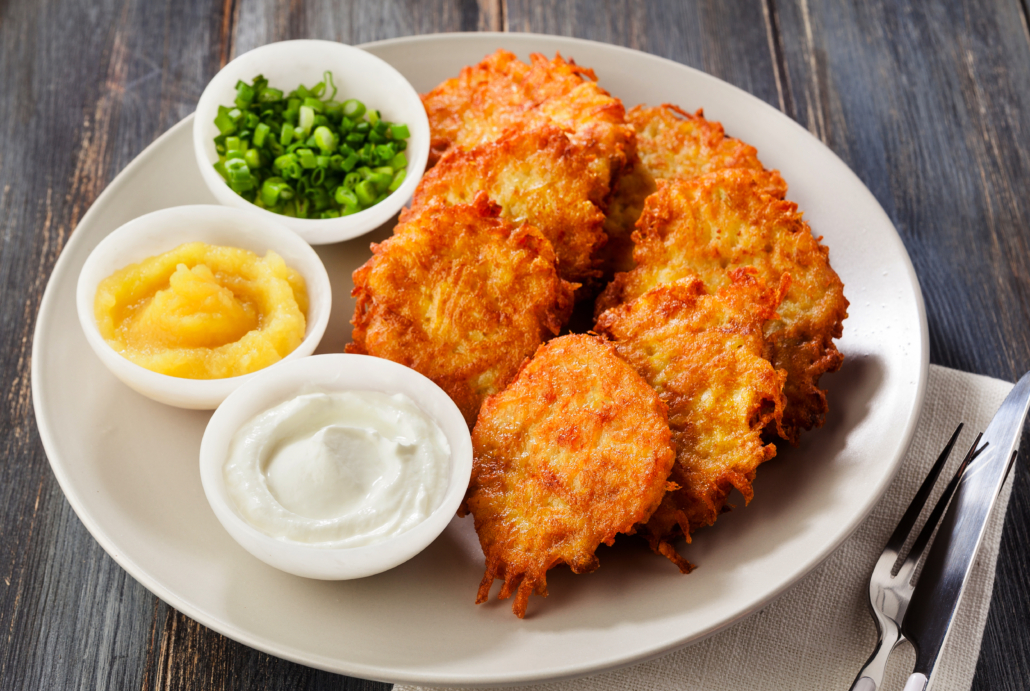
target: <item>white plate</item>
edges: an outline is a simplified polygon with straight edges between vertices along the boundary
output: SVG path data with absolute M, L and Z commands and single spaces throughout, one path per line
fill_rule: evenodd
M 813 228 L 824 237 L 852 305 L 839 348 L 847 355 L 842 371 L 825 378 L 832 408 L 825 426 L 759 470 L 752 505 L 722 516 L 716 526 L 699 532 L 685 553 L 699 568 L 688 577 L 629 538 L 599 550 L 600 570 L 577 577 L 561 567 L 549 573 L 549 599 L 531 598 L 528 618 L 520 622 L 510 612 L 510 601 L 473 605 L 484 562 L 470 520 L 455 520 L 431 548 L 393 571 L 356 581 L 320 582 L 287 575 L 251 557 L 224 532 L 204 499 L 198 471 L 198 448 L 209 413 L 173 409 L 143 398 L 115 380 L 87 346 L 75 317 L 75 283 L 87 254 L 109 232 L 138 215 L 168 206 L 213 202 L 194 161 L 189 117 L 153 143 L 112 182 L 79 224 L 53 271 L 38 317 L 32 361 L 33 395 L 38 427 L 53 470 L 72 507 L 95 538 L 122 567 L 163 600 L 203 624 L 249 646 L 311 666 L 364 678 L 454 685 L 520 683 L 581 675 L 640 661 L 714 633 L 770 602 L 836 548 L 867 514 L 889 483 L 909 442 L 924 392 L 929 359 L 925 316 L 916 276 L 896 230 L 871 194 L 841 160 L 790 119 L 741 90 L 680 64 L 626 49 L 573 39 L 515 34 L 453 34 L 394 40 L 367 45 L 424 92 L 502 45 L 526 59 L 531 51 L 562 54 L 596 70 L 601 84 L 628 104 L 673 102 L 723 122 L 728 132 L 756 146 L 765 165 L 779 168 Z M 333 283 L 333 313 L 320 351 L 339 351 L 349 338 L 351 272 L 369 256 L 368 243 L 389 233 L 382 228 L 371 236 L 319 249 Z

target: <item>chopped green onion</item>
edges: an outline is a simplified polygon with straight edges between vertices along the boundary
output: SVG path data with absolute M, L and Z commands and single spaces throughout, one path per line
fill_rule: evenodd
M 265 86 L 258 94 L 258 100 L 263 103 L 272 103 L 281 101 L 283 97 L 283 93 L 281 90 Z
M 327 70 L 323 74 L 323 81 L 328 84 L 329 87 L 332 88 L 332 93 L 328 97 L 327 101 L 332 101 L 335 97 L 337 93 L 337 88 L 334 83 L 333 79 L 332 72 Z
M 253 88 L 241 80 L 237 82 L 236 88 L 237 92 L 235 103 L 239 108 L 244 109 L 251 104 L 255 96 L 255 92 Z
M 334 151 L 337 145 L 336 138 L 332 131 L 328 127 L 322 126 L 316 129 L 314 133 L 315 143 L 323 152 L 330 153 Z
M 351 171 L 354 167 L 360 160 L 357 154 L 353 152 L 350 152 L 340 165 L 341 169 L 347 172 Z
M 244 155 L 244 159 L 248 166 L 255 169 L 259 168 L 261 164 L 261 159 L 259 149 L 251 148 L 246 151 Z
M 405 181 L 408 160 L 404 153 L 410 133 L 406 125 L 384 121 L 378 111 L 371 111 L 358 99 L 335 100 L 338 92 L 331 73 L 326 71 L 322 80 L 310 88 L 302 84 L 287 94 L 269 85 L 268 80 L 259 74 L 251 82 L 237 81 L 233 104 L 219 106 L 214 122 L 219 132 L 213 141 L 220 160 L 213 166 L 231 189 L 260 208 L 298 218 L 333 218 L 354 214 L 384 199 Z
M 235 132 L 236 127 L 235 123 L 228 114 L 228 109 L 220 106 L 218 114 L 214 121 L 214 123 L 222 135 L 230 134 Z
M 309 134 L 314 123 L 314 111 L 310 106 L 304 105 L 299 108 L 299 128 L 304 131 L 305 137 Z
M 267 207 L 275 206 L 278 202 L 283 188 L 286 183 L 280 178 L 273 177 L 266 179 L 262 185 L 261 192 L 261 201 Z
M 309 149 L 303 148 L 296 151 L 301 165 L 307 169 L 313 169 L 317 167 L 317 164 L 313 152 Z
M 365 114 L 366 108 L 363 103 L 355 99 L 350 99 L 343 102 L 342 107 L 342 112 L 344 116 L 353 120 L 360 118 Z
M 406 157 L 403 153 L 398 153 L 391 159 L 388 165 L 396 171 L 405 169 L 408 165 L 408 161 Z
M 388 187 L 388 192 L 395 192 L 403 183 L 406 177 L 406 170 L 402 169 L 396 172 L 391 183 Z
M 393 175 L 392 169 L 386 168 L 377 168 L 373 174 L 368 179 L 374 186 L 377 193 L 381 193 L 388 188 L 392 181 Z
M 254 146 L 259 148 L 263 147 L 267 136 L 271 130 L 269 126 L 264 123 L 260 123 L 255 127 L 253 141 Z
M 369 179 L 361 182 L 355 187 L 355 193 L 359 202 L 362 206 L 367 208 L 373 204 L 378 193 L 372 181 Z

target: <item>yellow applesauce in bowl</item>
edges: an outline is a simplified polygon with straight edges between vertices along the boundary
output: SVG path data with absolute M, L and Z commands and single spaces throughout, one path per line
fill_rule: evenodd
M 272 250 L 263 257 L 243 249 L 192 242 L 117 270 L 98 284 L 94 304 L 95 320 L 101 335 L 114 350 L 134 363 L 154 372 L 187 379 L 216 379 L 245 375 L 276 363 L 298 347 L 305 338 L 308 298 L 304 278 Z

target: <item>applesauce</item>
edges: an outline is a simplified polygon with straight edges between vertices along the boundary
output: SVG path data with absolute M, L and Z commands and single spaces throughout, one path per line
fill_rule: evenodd
M 304 279 L 271 250 L 262 257 L 243 249 L 193 242 L 120 269 L 99 283 L 93 308 L 100 334 L 120 355 L 152 371 L 178 377 L 196 379 L 217 379 L 247 374 L 276 363 L 299 346 L 305 335 L 308 301 Z

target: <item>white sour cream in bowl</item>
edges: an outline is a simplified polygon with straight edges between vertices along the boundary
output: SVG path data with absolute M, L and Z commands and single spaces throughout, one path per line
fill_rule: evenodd
M 467 489 L 472 463 L 471 439 L 459 409 L 441 389 L 417 372 L 392 362 L 363 355 L 319 355 L 273 366 L 232 394 L 215 412 L 204 435 L 200 455 L 201 477 L 207 498 L 219 521 L 239 544 L 256 557 L 277 568 L 303 577 L 339 580 L 368 576 L 402 564 L 430 544 L 450 522 Z
M 407 395 L 369 391 L 302 394 L 257 415 L 235 433 L 224 467 L 224 483 L 238 511 L 253 526 L 273 537 L 304 543 L 335 547 L 353 547 L 377 543 L 404 532 L 425 520 L 442 501 L 447 485 L 450 447 L 443 432 Z

